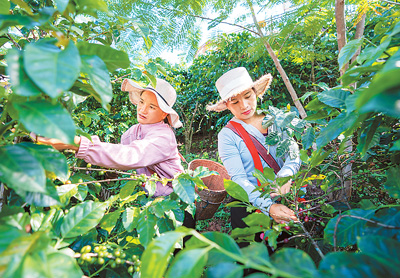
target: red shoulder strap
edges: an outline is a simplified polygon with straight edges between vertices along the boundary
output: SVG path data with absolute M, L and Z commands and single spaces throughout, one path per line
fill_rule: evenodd
M 248 133 L 243 127 L 241 124 L 233 121 L 228 122 L 231 124 L 233 128 L 235 128 L 238 134 L 244 141 L 252 156 L 254 162 L 255 168 L 262 172 L 263 172 L 263 169 L 260 157 L 259 156 L 256 148 Z M 258 185 L 259 186 L 261 186 L 261 184 L 257 179 Z
M 280 167 L 276 161 L 263 145 L 253 136 L 246 131 L 241 124 L 238 123 L 233 121 L 231 121 L 225 126 L 233 131 L 239 136 L 243 138 L 243 137 L 238 131 L 235 127 L 239 125 L 242 130 L 246 133 L 251 140 L 256 149 L 258 153 L 269 166 L 274 170 L 275 174 L 276 174 L 280 171 Z M 235 122 L 235 126 L 231 124 Z M 247 143 L 245 142 L 245 143 L 247 147 Z M 254 156 L 252 154 L 253 158 L 254 160 Z

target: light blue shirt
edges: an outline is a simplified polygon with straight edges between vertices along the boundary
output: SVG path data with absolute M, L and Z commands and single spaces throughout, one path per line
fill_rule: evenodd
M 254 206 L 259 207 L 261 211 L 268 215 L 269 214 L 269 210 L 273 202 L 271 198 L 261 197 L 260 198 L 261 192 L 257 191 L 252 192 L 257 186 L 257 180 L 253 175 L 255 168 L 253 159 L 249 150 L 241 137 L 234 133 L 231 129 L 225 127 L 218 133 L 218 148 L 220 157 L 232 180 L 241 186 L 249 195 L 249 200 Z M 241 124 L 249 134 L 253 135 L 271 154 L 281 168 L 277 175 L 279 177 L 285 177 L 294 175 L 299 170 L 301 163 L 298 146 L 294 141 L 290 146 L 290 150 L 297 154 L 295 159 L 291 159 L 288 154 L 285 157 L 285 161 L 281 158 L 276 156 L 276 145 L 272 146 L 265 145 L 265 137 L 256 127 L 247 124 L 240 120 L 234 119 L 232 120 Z M 273 125 L 268 128 L 268 134 L 277 130 L 276 125 Z M 260 157 L 263 168 L 270 166 Z

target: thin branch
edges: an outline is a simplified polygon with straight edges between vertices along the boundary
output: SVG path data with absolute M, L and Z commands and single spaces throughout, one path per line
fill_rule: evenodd
M 12 39 L 12 37 L 8 34 L 6 35 L 14 45 L 15 46 L 20 50 L 22 50 L 22 48 L 19 44 L 14 41 L 14 39 Z
M 215 21 L 215 19 L 213 19 L 201 16 L 185 13 L 185 12 L 174 9 L 167 8 L 165 7 L 161 7 L 150 3 L 146 3 L 154 7 L 161 9 L 179 13 L 184 14 L 188 16 L 205 20 L 211 21 Z M 218 23 L 237 27 L 241 28 L 250 32 L 254 34 L 259 35 L 258 33 L 250 29 L 240 25 L 223 21 L 221 21 Z
M 321 259 L 324 259 L 325 256 L 324 255 L 315 241 L 310 234 L 305 228 L 303 224 L 299 220 L 298 224 L 299 223 L 305 234 L 310 240 L 312 244 L 316 250 L 319 255 L 320 255 Z M 297 214 L 296 217 L 298 217 Z
M 400 5 L 400 3 L 395 2 L 386 0 L 382 0 L 380 1 L 384 2 L 395 5 Z

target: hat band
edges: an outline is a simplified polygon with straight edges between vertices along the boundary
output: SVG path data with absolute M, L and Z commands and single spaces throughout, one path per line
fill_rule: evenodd
M 143 88 L 146 90 L 150 90 L 156 93 L 167 105 L 171 107 L 162 95 L 153 88 L 149 87 Z

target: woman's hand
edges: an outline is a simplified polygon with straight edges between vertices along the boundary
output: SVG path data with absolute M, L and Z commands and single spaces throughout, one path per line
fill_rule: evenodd
M 63 143 L 61 140 L 39 136 L 32 132 L 30 135 L 34 142 L 38 143 L 52 146 L 57 150 L 61 150 L 70 149 L 78 152 L 81 139 L 79 136 L 75 136 L 74 141 L 76 145 L 68 144 Z
M 283 195 L 289 192 L 291 188 L 292 184 L 292 180 L 291 179 L 279 189 L 274 188 L 275 190 L 275 192 L 274 193 L 270 193 L 270 197 L 273 198 L 278 196 Z
M 294 221 L 298 221 L 298 220 L 293 210 L 290 209 L 284 205 L 280 204 L 273 204 L 270 209 L 269 214 L 277 223 L 281 223 L 283 221 L 288 222 L 292 220 Z

